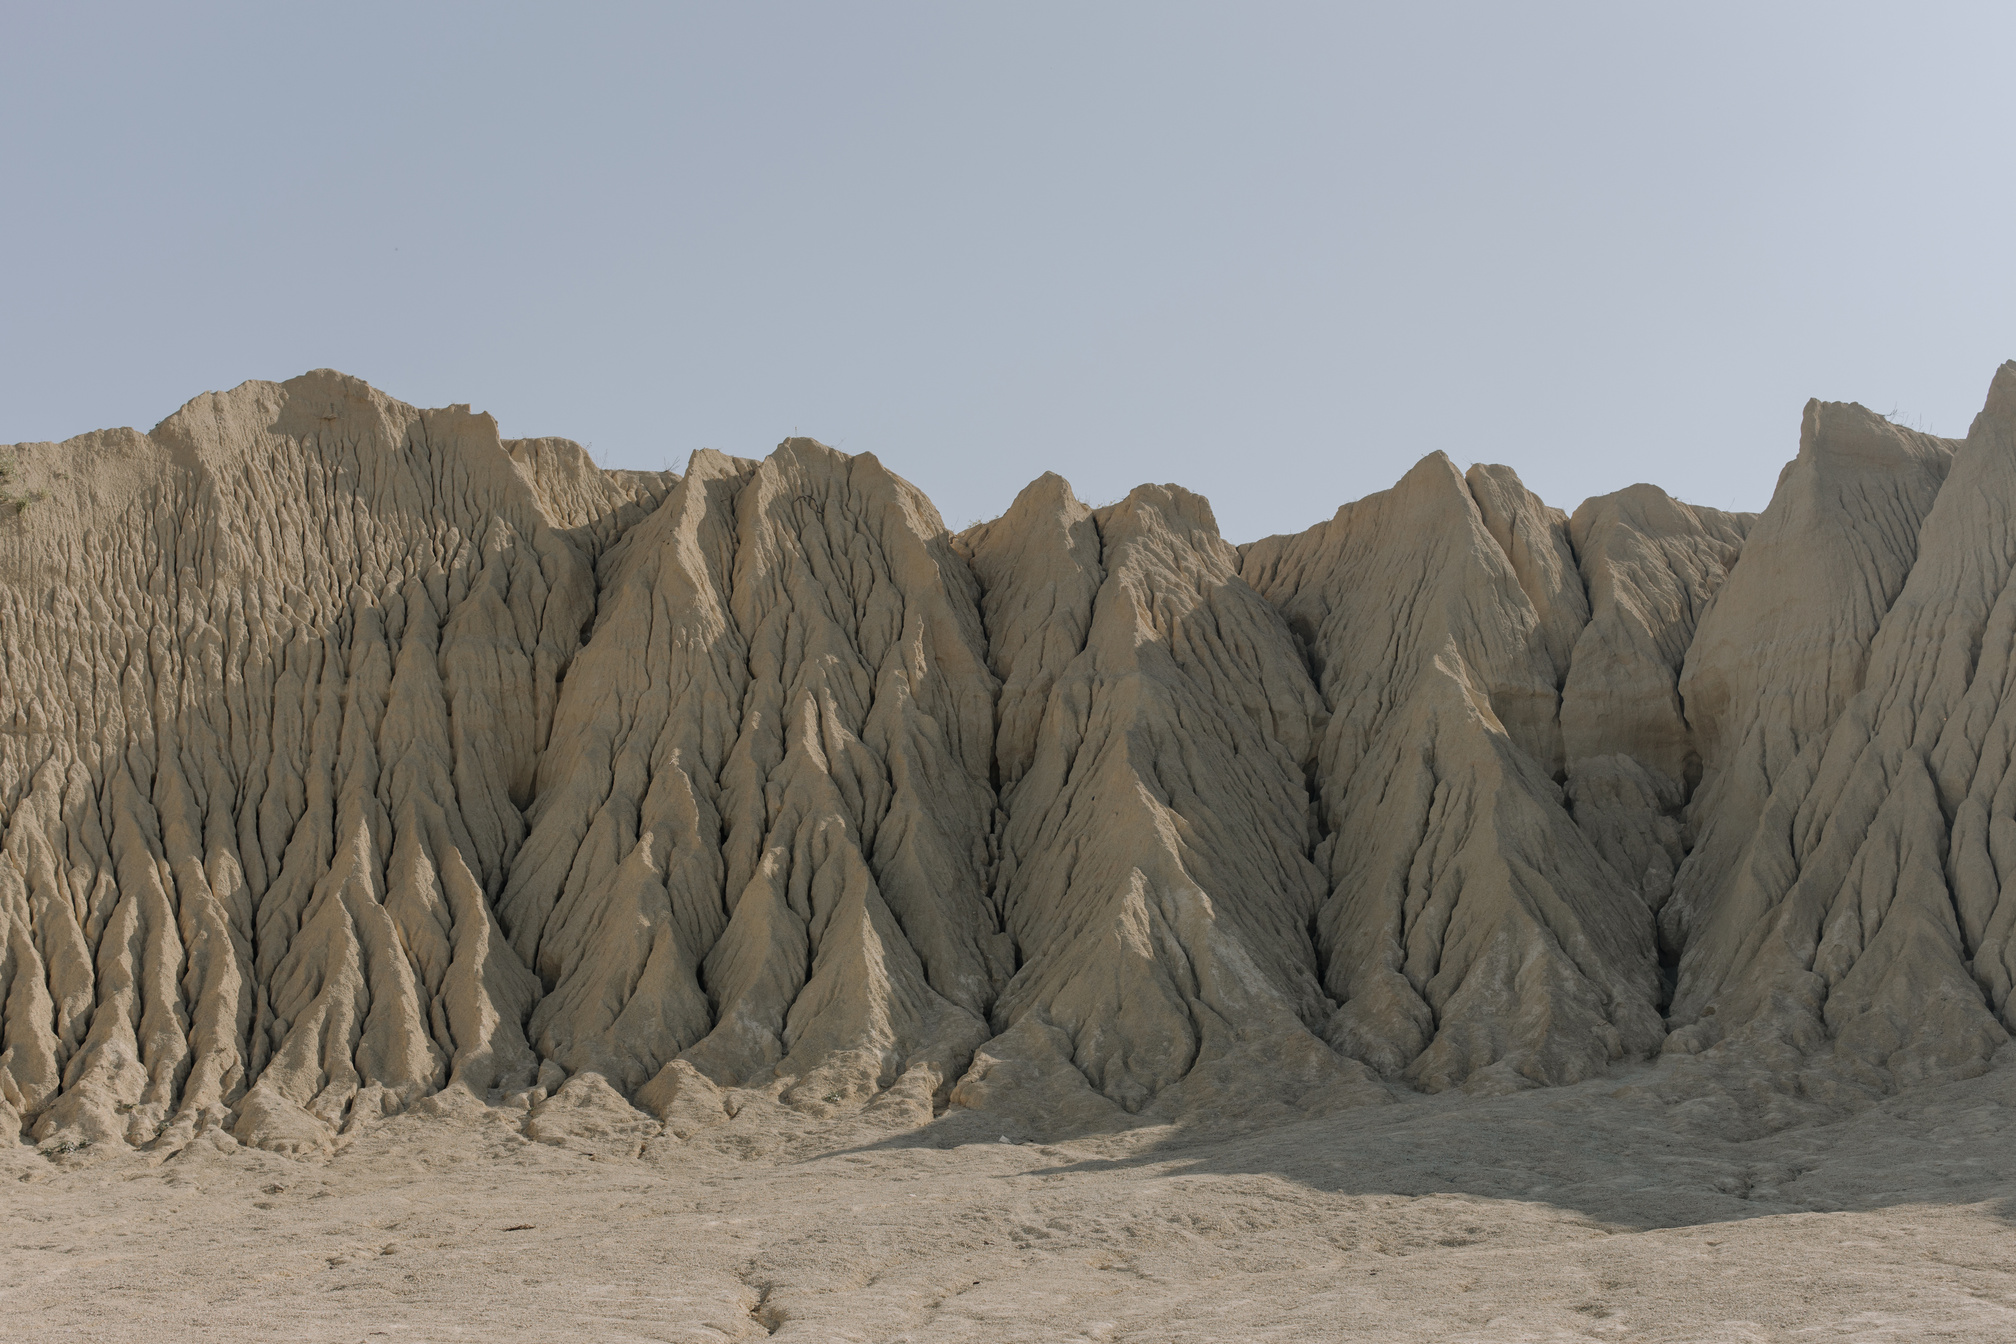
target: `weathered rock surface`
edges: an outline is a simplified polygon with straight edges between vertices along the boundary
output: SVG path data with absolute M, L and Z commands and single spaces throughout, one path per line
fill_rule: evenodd
M 1753 518 L 1676 502 L 1654 486 L 1640 485 L 1583 503 L 1570 526 L 1588 589 L 1592 617 L 1578 636 L 1563 694 L 1562 715 L 1568 774 L 1567 790 L 1575 819 L 1607 861 L 1654 911 L 1662 911 L 1690 841 L 1681 814 L 1701 775 L 1700 756 L 1677 680 L 1698 624 L 1734 564 Z
M 1001 753 L 1016 776 L 1002 788 L 1003 828 L 995 891 L 1022 965 L 993 1008 L 1001 1032 L 957 1095 L 967 1105 L 1087 1111 L 1076 1076 L 1123 1110 L 1263 1105 L 1282 1093 L 1351 1092 L 1370 1078 L 1319 1040 L 1334 1009 L 1322 988 L 1311 926 L 1326 890 L 1310 854 L 1317 837 L 1303 778 L 1324 709 L 1279 613 L 1237 575 L 1238 552 L 1219 538 L 1207 503 L 1177 486 L 1145 486 L 1097 514 L 1082 507 L 1057 476 L 1031 485 L 1006 517 L 961 537 L 986 594 L 982 604 L 1006 678 Z M 1041 717 L 1030 703 L 1044 686 Z
M 700 452 L 683 475 L 602 471 L 564 439 L 508 440 L 466 407 L 420 412 L 331 371 L 200 397 L 156 428 L 9 447 L 0 515 L 0 1129 L 48 1147 L 222 1141 L 315 1152 L 392 1112 L 518 1106 L 533 1137 L 619 1149 L 709 1130 L 749 1106 L 914 1123 L 962 1106 L 1024 1131 L 1233 1122 L 1388 1101 L 1404 1089 L 1498 1091 L 1570 1083 L 1663 1051 L 1791 1095 L 1854 1098 L 1981 1070 L 2016 1025 L 2016 699 L 2016 365 L 2007 365 L 1964 443 L 1905 431 L 1854 405 L 1808 405 L 1798 453 L 1762 516 L 1722 514 L 1638 485 L 1562 514 L 1497 465 L 1460 471 L 1441 453 L 1307 533 L 1230 546 L 1200 496 L 1155 484 L 1095 511 L 1046 474 L 997 519 L 953 537 L 923 495 L 875 461 L 793 438 L 759 462 Z
M 1809 601 L 1793 616 L 1773 612 L 1768 596 L 1731 587 L 1731 620 L 1747 617 L 1769 657 L 1744 660 L 1721 629 L 1690 659 L 1687 682 L 1701 689 L 1710 744 L 1726 780 L 1700 798 L 1709 843 L 1689 859 L 1676 898 L 1688 918 L 1671 1050 L 1713 1049 L 1786 1071 L 1819 1056 L 1868 1089 L 1979 1071 L 2009 1037 L 2013 906 L 2002 898 L 2000 874 L 2011 865 L 2016 631 L 2016 364 L 2004 364 L 1964 443 L 1934 441 L 1834 407 L 1809 409 L 1807 441 L 1758 530 L 1779 544 L 1759 579 L 1785 581 L 1787 541 L 1822 511 L 1845 516 L 1801 586 Z
M 1558 523 L 1505 471 L 1485 478 L 1488 514 L 1461 473 L 1440 453 L 1427 457 L 1392 490 L 1342 508 L 1332 521 L 1294 538 L 1271 538 L 1247 549 L 1242 573 L 1281 608 L 1311 653 L 1329 720 L 1311 769 L 1324 835 L 1315 852 L 1329 888 L 1318 921 L 1328 989 L 1340 1004 L 1326 1034 L 1336 1047 L 1387 1074 L 1435 1089 L 1463 1082 L 1505 1088 L 1579 1080 L 1618 1059 L 1653 1051 L 1661 1038 L 1656 950 L 1645 910 L 1570 818 L 1556 775 L 1561 758 L 1562 608 L 1571 614 Z M 1523 518 L 1515 534 L 1534 539 L 1506 550 L 1492 519 Z

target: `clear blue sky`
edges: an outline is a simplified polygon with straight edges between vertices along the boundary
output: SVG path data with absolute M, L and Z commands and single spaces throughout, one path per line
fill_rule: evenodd
M 1424 452 L 1507 463 L 1557 505 L 1647 479 L 1699 503 L 1759 509 L 1792 451 L 1805 398 L 1852 399 L 1944 434 L 1963 434 L 1996 365 L 2016 352 L 2016 6 L 2002 4 L 1349 4 L 71 5 L 0 2 L 0 441 L 55 438 L 106 425 L 150 426 L 200 391 L 332 365 L 422 406 L 466 401 L 496 414 L 507 435 L 566 434 L 610 466 L 677 467 L 701 445 L 754 456 L 795 430 L 881 459 L 928 490 L 952 526 L 999 513 L 1025 481 L 1054 468 L 1099 503 L 1143 480 L 1179 481 L 1210 496 L 1232 540 L 1303 527 L 1397 477 Z

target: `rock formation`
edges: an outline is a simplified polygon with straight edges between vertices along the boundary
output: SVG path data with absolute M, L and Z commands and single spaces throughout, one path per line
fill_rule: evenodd
M 1809 404 L 1798 450 L 1763 515 L 1722 514 L 1638 485 L 1560 513 L 1499 465 L 1460 470 L 1440 453 L 1306 533 L 1231 546 L 1200 496 L 1159 484 L 1095 510 L 1045 474 L 1000 518 L 952 536 L 924 495 L 875 460 L 792 438 L 759 462 L 699 452 L 684 475 L 602 471 L 567 440 L 507 440 L 467 406 L 421 412 L 331 371 L 199 397 L 160 425 L 0 451 L 0 1128 L 42 1144 L 176 1145 L 207 1131 L 287 1152 L 320 1149 L 382 1115 L 413 1108 L 526 1105 L 547 1129 L 642 1107 L 682 1134 L 747 1104 L 917 1122 L 957 1105 L 1037 1128 L 1264 1115 L 1381 1102 L 1399 1088 L 1501 1090 L 1566 1083 L 1665 1052 L 1706 1080 L 1720 1063 L 1793 1093 L 1858 1097 L 1984 1069 L 2016 1021 L 2016 703 L 2016 364 L 2009 364 L 1964 443 L 1905 431 L 1854 405 Z

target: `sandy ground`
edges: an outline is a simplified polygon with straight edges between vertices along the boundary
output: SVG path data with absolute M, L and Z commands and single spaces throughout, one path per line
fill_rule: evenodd
M 303 1160 L 201 1142 L 173 1156 L 88 1151 L 52 1160 L 23 1149 L 0 1157 L 0 1338 L 12 1340 L 874 1340 L 1543 1340 L 1660 1341 L 2016 1339 L 2016 1068 L 1895 1097 L 1852 1118 L 1736 1143 L 1705 1136 L 1728 1119 L 1712 1103 L 1662 1104 L 1641 1087 L 1654 1070 L 1506 1098 L 1418 1097 L 1243 1136 L 1208 1138 L 1161 1129 L 1055 1144 L 1005 1142 L 980 1115 L 956 1111 L 926 1128 L 892 1135 L 855 1123 L 809 1127 L 759 1105 L 687 1142 L 642 1128 L 541 1143 L 525 1137 L 525 1112 L 495 1107 L 454 1119 L 401 1116 L 366 1132 L 332 1158 Z

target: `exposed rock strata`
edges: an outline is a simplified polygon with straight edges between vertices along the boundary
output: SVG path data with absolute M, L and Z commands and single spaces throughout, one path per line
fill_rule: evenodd
M 535 1044 L 569 1071 L 594 1070 L 633 1090 L 682 1057 L 719 1085 L 793 1079 L 790 1097 L 814 1106 L 865 1101 L 910 1075 L 926 1100 L 948 1088 L 986 1034 L 985 1016 L 1013 962 L 986 890 L 996 802 L 991 780 L 996 682 L 987 666 L 974 580 L 927 500 L 866 455 L 850 459 L 807 440 L 791 440 L 761 464 L 702 453 L 656 514 L 626 539 L 594 637 L 571 671 L 525 849 L 501 908 L 516 949 L 549 989 L 530 1020 Z
M 46 498 L 15 518 L 6 537 L 0 803 L 3 813 L 0 1101 L 44 1135 L 137 1140 L 224 1123 L 262 1141 L 305 1144 L 456 1083 L 475 1092 L 531 1081 L 538 1063 L 522 1032 L 540 987 L 504 940 L 493 909 L 521 842 L 564 671 L 596 606 L 594 562 L 616 516 L 652 503 L 554 444 L 508 452 L 487 415 L 411 409 L 337 374 L 201 397 L 145 437 L 125 430 L 13 451 Z
M 1675 1005 L 1675 1016 L 1691 1021 L 1735 954 L 1723 941 L 1742 921 L 1723 908 L 1711 927 L 1694 936 L 1701 911 L 1720 907 L 1776 783 L 1862 687 L 1871 643 L 1916 562 L 1921 528 L 1947 476 L 1957 444 L 1892 425 L 1863 407 L 1813 402 L 1805 409 L 1799 456 L 1784 469 L 1772 504 L 1744 542 L 1745 562 L 1689 644 L 1680 687 L 1688 708 L 1691 747 L 1698 751 L 1702 780 L 1692 811 L 1700 832 L 1687 862 L 1680 896 L 1663 915 L 1671 944 L 1690 947 L 1687 991 Z
M 1439 453 L 1421 461 L 1394 489 L 1342 508 L 1332 521 L 1293 538 L 1272 538 L 1247 549 L 1243 572 L 1260 592 L 1279 604 L 1313 656 L 1329 720 L 1311 769 L 1326 834 L 1315 853 L 1329 888 L 1318 922 L 1329 990 L 1341 1004 L 1326 1033 L 1338 1050 L 1433 1089 L 1467 1081 L 1507 1087 L 1578 1080 L 1619 1059 L 1654 1051 L 1661 1038 L 1656 954 L 1647 913 L 1571 819 L 1555 776 L 1562 756 L 1559 683 L 1565 582 L 1558 525 L 1508 472 L 1488 477 L 1488 516 L 1452 464 Z M 1488 519 L 1518 516 L 1539 542 L 1506 551 Z
M 1701 776 L 1701 751 L 1678 682 L 1699 622 L 1710 609 L 1741 550 L 1755 517 L 1679 503 L 1654 486 L 1640 485 L 1584 502 L 1569 525 L 1590 598 L 1591 619 L 1577 639 L 1561 705 L 1569 798 L 1575 820 L 1610 865 L 1654 912 L 1665 916 L 1676 873 L 1692 843 L 1684 812 Z M 1667 938 L 1667 992 L 1678 942 Z
M 1809 405 L 1798 454 L 1761 517 L 1688 506 L 1640 485 L 1561 514 L 1494 465 L 1461 472 L 1441 454 L 1307 533 L 1231 547 L 1201 497 L 1156 485 L 1095 511 L 1045 475 L 998 520 L 951 537 L 925 497 L 876 462 L 794 438 L 759 462 L 701 452 L 684 475 L 601 471 L 567 440 L 507 440 L 465 407 L 419 412 L 332 372 L 201 397 L 155 429 L 12 447 L 0 531 L 0 1119 L 39 1143 L 178 1143 L 209 1129 L 278 1149 L 312 1149 L 396 1109 L 517 1103 L 547 1132 L 701 1128 L 748 1103 L 916 1120 L 957 1104 L 1040 1128 L 1362 1104 L 1404 1087 L 1492 1090 L 1569 1082 L 1663 1049 L 1760 1067 L 1788 1088 L 1873 1090 L 1980 1069 L 2016 1025 L 2016 908 L 2000 878 L 2015 864 L 2016 365 L 2009 365 L 1964 444 L 1913 434 L 1852 405 Z
M 1788 472 L 1760 531 L 1782 540 L 1822 508 L 1856 517 L 1834 528 L 1800 616 L 1766 625 L 1785 667 L 1753 666 L 1750 675 L 1776 672 L 1768 691 L 1734 704 L 1728 692 L 1747 689 L 1724 636 L 1689 664 L 1689 685 L 1700 687 L 1729 783 L 1703 799 L 1714 843 L 1690 859 L 1681 890 L 1691 935 L 1675 1007 L 1684 1022 L 1668 1049 L 1720 1048 L 1786 1070 L 1820 1055 L 1869 1088 L 1981 1070 L 2016 1020 L 2011 1001 L 2015 904 L 2003 899 L 2001 875 L 2013 862 L 2016 626 L 2016 364 L 2006 364 L 1964 443 L 1951 445 L 1827 408 L 1809 413 L 1808 451 Z
M 1349 1091 L 1367 1076 L 1318 1040 L 1331 1015 L 1310 930 L 1326 890 L 1309 854 L 1317 836 L 1303 780 L 1324 709 L 1279 613 L 1237 575 L 1238 552 L 1220 539 L 1207 503 L 1177 486 L 1142 486 L 1117 505 L 1091 513 L 1052 475 L 1029 486 L 1008 515 L 961 538 L 985 587 L 984 609 L 1006 680 L 999 752 L 1010 773 L 1000 800 L 1007 815 L 995 892 L 1023 964 L 993 1009 L 1002 1037 L 990 1044 L 958 1096 L 968 1104 L 1018 1105 L 1014 1092 L 1034 1089 L 1051 1104 L 1087 1111 L 1065 1059 L 1094 1091 L 1122 1107 L 1259 1104 L 1275 1092 Z

